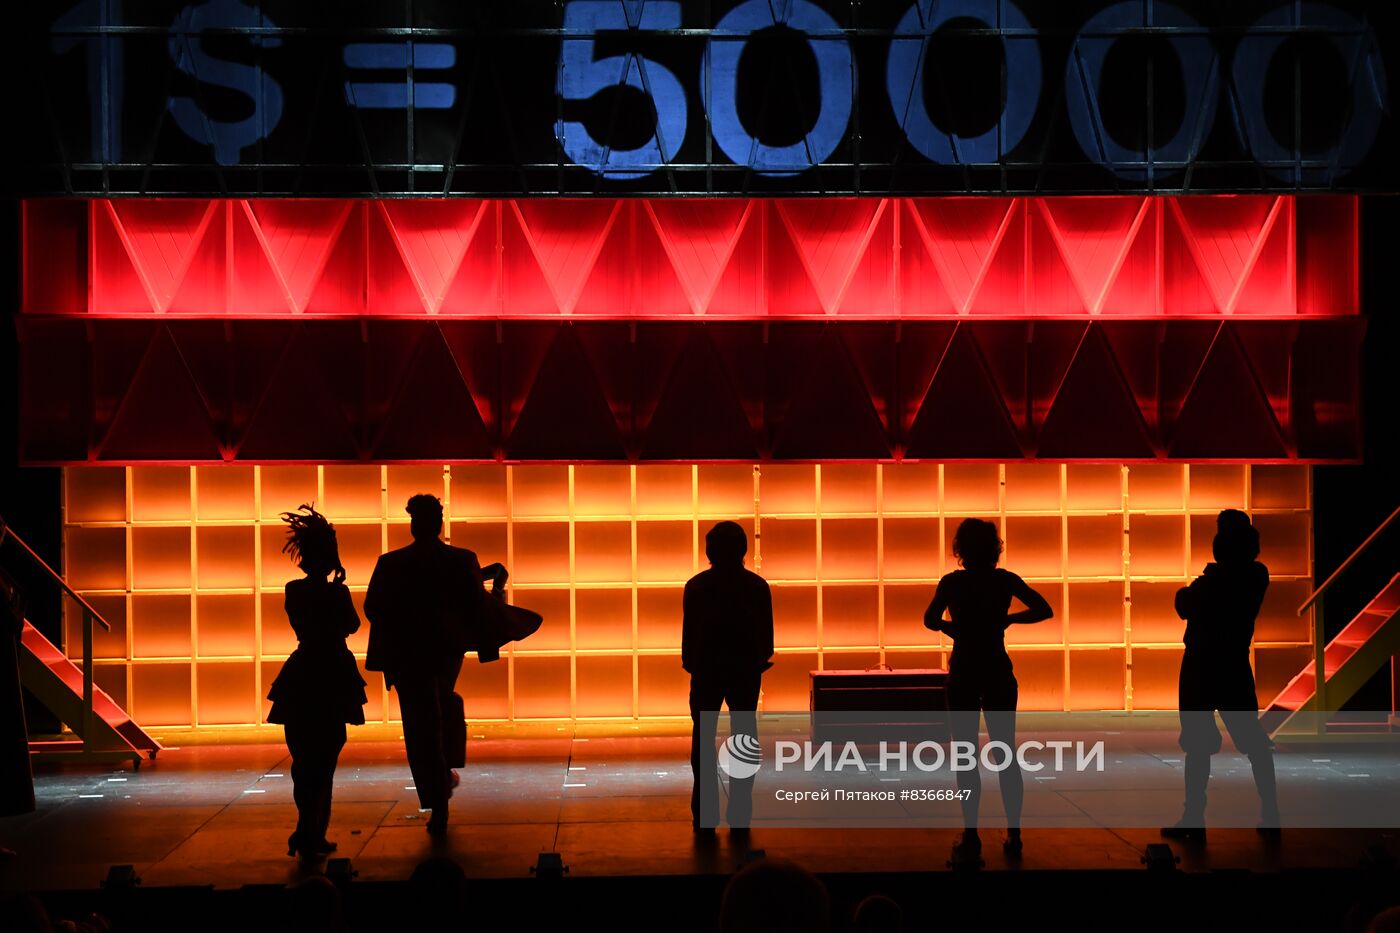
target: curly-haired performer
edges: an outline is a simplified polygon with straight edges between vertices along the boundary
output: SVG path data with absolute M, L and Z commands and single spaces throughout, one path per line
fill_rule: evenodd
M 953 541 L 953 552 L 963 568 L 941 577 L 923 622 L 929 629 L 948 633 L 955 643 L 950 657 L 947 695 L 954 741 L 979 744 L 979 712 L 984 712 L 989 738 L 1014 750 L 1018 685 L 1004 641 L 1004 631 L 1010 624 L 1039 622 L 1052 618 L 1053 611 L 1044 597 L 1012 572 L 998 567 L 1003 545 L 994 523 L 969 517 L 960 524 Z M 998 775 L 1009 828 L 1004 847 L 1008 854 L 1019 855 L 1021 848 L 1020 820 L 1024 780 L 1014 757 Z M 971 855 L 981 851 L 977 826 L 981 787 L 980 773 L 975 769 L 957 772 L 965 830 L 958 848 Z M 1012 599 L 1018 600 L 1027 608 L 1011 612 Z
M 340 752 L 346 741 L 346 723 L 364 724 L 363 706 L 366 702 L 365 682 L 344 639 L 358 630 L 361 623 L 345 583 L 334 526 L 310 505 L 302 505 L 298 512 L 281 514 L 289 529 L 283 549 L 306 575 L 286 583 L 285 610 L 299 643 L 272 685 L 267 698 L 273 702 L 268 721 L 284 725 L 287 746 L 292 758 L 291 772 L 299 822 L 288 841 L 288 854 L 317 859 L 337 847 L 325 838 L 330 818 L 334 774 Z

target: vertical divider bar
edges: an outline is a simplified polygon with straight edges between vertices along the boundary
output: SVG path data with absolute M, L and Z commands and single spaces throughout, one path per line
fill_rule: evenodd
M 1060 620 L 1063 676 L 1063 709 L 1068 712 L 1072 707 L 1071 658 L 1069 623 L 1068 616 L 1070 609 L 1069 576 L 1069 566 L 1070 554 L 1068 536 L 1069 529 L 1067 475 L 1068 465 L 1063 463 L 1058 466 L 1059 484 L 1059 504 L 1061 531 L 1061 558 L 1060 562 L 1061 584 L 1061 616 Z
M 1123 542 L 1123 596 L 1122 613 L 1124 656 L 1123 678 L 1125 711 L 1133 712 L 1132 598 L 1132 546 L 1130 502 L 1130 467 L 1125 464 L 1121 468 L 1120 478 Z
M 826 647 L 824 625 L 824 562 L 822 508 L 822 473 L 820 464 L 813 465 L 814 497 L 815 555 L 816 620 L 818 670 L 826 670 L 825 661 Z
M 133 467 L 123 467 L 124 479 L 125 517 L 124 537 L 125 541 L 125 599 L 127 611 L 127 664 L 128 706 L 134 711 L 135 684 L 134 669 L 135 665 L 134 636 L 134 610 L 135 606 L 134 587 L 134 532 L 133 528 L 134 516 Z
M 190 550 L 190 567 L 189 598 L 191 637 L 190 659 L 191 681 L 191 725 L 197 728 L 200 722 L 199 709 L 199 682 L 198 673 L 200 656 L 198 630 L 198 587 L 199 567 L 198 554 L 199 534 L 197 516 L 197 483 L 194 466 L 189 466 L 186 491 L 191 517 L 188 542 Z
M 504 467 L 505 475 L 506 560 L 508 569 L 512 574 L 515 570 L 514 551 L 514 536 L 513 491 L 514 467 L 508 464 Z M 515 642 L 506 645 L 507 681 L 507 721 L 515 722 Z M 507 581 L 507 600 L 513 604 L 514 586 Z
M 260 725 L 265 724 L 262 704 L 265 691 L 263 684 L 263 623 L 262 536 L 262 495 L 261 466 L 256 464 L 252 467 L 253 487 L 253 500 L 252 505 L 254 541 L 253 550 L 254 563 L 253 567 L 254 685 L 255 690 L 254 723 Z
M 937 466 L 936 487 L 934 491 L 938 530 L 938 552 L 934 570 L 941 579 L 944 563 L 948 554 L 948 545 L 946 525 L 947 521 L 945 506 L 946 502 L 946 487 L 945 464 L 940 462 Z M 945 634 L 939 631 L 937 638 L 941 667 L 946 670 L 948 663 L 948 647 Z
M 639 637 L 639 583 L 637 465 L 632 463 L 628 466 L 630 522 L 630 545 L 629 549 L 631 586 L 630 591 L 631 638 L 630 648 L 632 675 L 632 715 L 634 720 L 640 719 L 640 682 Z M 635 249 L 635 228 L 632 243 Z
M 93 653 L 93 616 L 87 609 L 83 607 L 82 612 L 83 672 L 83 702 L 82 711 L 83 729 L 81 738 L 84 751 L 95 751 L 93 691 L 94 664 Z
M 886 637 L 884 567 L 884 514 L 883 491 L 883 464 L 877 463 L 875 467 L 875 511 L 877 536 L 876 545 L 877 634 L 878 654 L 878 663 L 882 665 L 886 664 Z
M 576 531 L 575 466 L 571 464 L 566 467 L 567 487 L 568 552 L 569 614 L 569 719 L 577 721 L 577 598 Z

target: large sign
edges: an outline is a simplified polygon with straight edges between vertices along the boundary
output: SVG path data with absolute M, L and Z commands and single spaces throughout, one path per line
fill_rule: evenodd
M 15 50 L 33 80 L 11 100 L 12 118 L 35 129 L 25 136 L 23 193 L 397 194 L 854 193 L 1265 190 L 1391 190 L 1397 143 L 1387 80 L 1395 62 L 1391 5 L 1325 0 L 1034 2 L 1030 0 L 714 0 L 514 0 L 510 4 L 423 0 L 407 3 L 82 0 L 67 10 L 33 13 L 31 34 Z

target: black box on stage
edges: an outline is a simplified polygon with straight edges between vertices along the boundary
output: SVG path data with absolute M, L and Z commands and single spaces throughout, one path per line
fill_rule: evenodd
M 839 670 L 811 671 L 810 709 L 814 739 L 825 740 L 942 740 L 947 738 L 948 730 L 946 690 L 947 672 L 941 669 L 903 669 L 875 668 L 867 670 Z

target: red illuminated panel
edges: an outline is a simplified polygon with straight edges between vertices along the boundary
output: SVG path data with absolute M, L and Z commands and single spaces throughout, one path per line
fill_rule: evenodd
M 517 317 L 871 316 L 876 318 L 1248 315 L 1278 317 L 1357 314 L 1357 199 L 1352 197 L 1247 196 L 876 199 L 301 200 L 140 199 L 84 202 L 30 200 L 24 205 L 25 311 L 36 313 L 251 315 L 343 314 Z

